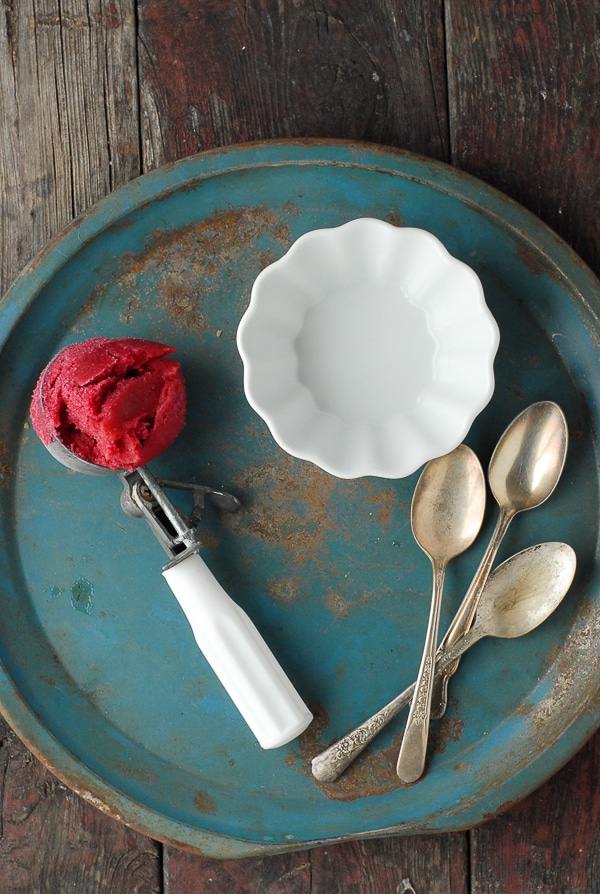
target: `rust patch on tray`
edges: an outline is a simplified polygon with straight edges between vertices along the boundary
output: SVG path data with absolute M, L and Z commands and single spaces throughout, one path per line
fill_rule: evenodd
M 9 462 L 10 454 L 10 449 L 7 444 L 0 442 L 0 483 L 7 483 L 14 476 L 14 466 Z
M 276 259 L 278 245 L 284 252 L 293 240 L 288 224 L 266 205 L 219 209 L 210 216 L 173 230 L 157 229 L 141 254 L 126 251 L 120 256 L 119 265 L 122 272 L 115 282 L 122 301 L 121 320 L 128 324 L 132 322 L 136 313 L 146 307 L 146 296 L 138 278 L 142 276 L 152 283 L 153 300 L 168 314 L 175 325 L 202 335 L 206 333 L 208 326 L 203 311 L 206 305 L 206 296 L 227 281 L 227 271 L 235 270 L 240 254 L 256 251 L 257 240 L 267 236 L 273 244 L 253 255 L 261 270 Z M 90 294 L 81 311 L 82 318 L 92 316 L 107 284 L 102 284 Z M 244 311 L 248 296 L 240 290 L 240 313 Z M 115 287 L 114 279 L 109 286 Z
M 232 514 L 223 521 L 232 528 L 281 546 L 285 553 L 293 555 L 300 565 L 310 558 L 320 562 L 323 542 L 331 528 L 332 522 L 328 515 L 328 504 L 336 486 L 334 478 L 311 464 L 299 464 L 282 451 L 274 460 L 257 465 L 249 465 L 242 472 L 238 485 L 246 496 L 244 500 L 245 513 Z
M 326 709 L 320 706 L 313 709 L 314 721 L 299 738 L 294 748 L 289 751 L 286 760 L 288 766 L 293 767 L 312 780 L 328 799 L 343 802 L 349 802 L 369 797 L 382 795 L 402 787 L 395 769 L 402 733 L 398 733 L 390 747 L 384 750 L 372 750 L 368 747 L 335 782 L 328 783 L 317 781 L 312 775 L 311 759 L 327 747 L 327 743 L 322 741 L 323 731 L 330 725 Z
M 444 717 L 439 724 L 431 730 L 431 753 L 443 754 L 447 750 L 448 742 L 457 742 L 461 737 L 463 732 L 464 724 L 463 720 L 457 717 L 451 719 Z
M 526 266 L 529 271 L 535 275 L 541 275 L 546 271 L 546 267 L 541 261 L 538 255 L 525 246 L 520 246 L 516 253 L 520 261 Z
M 193 802 L 198 811 L 204 814 L 214 815 L 216 811 L 215 806 L 214 799 L 204 791 L 197 790 L 194 795 Z

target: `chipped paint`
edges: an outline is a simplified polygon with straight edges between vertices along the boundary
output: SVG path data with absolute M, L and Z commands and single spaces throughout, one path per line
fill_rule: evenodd
M 590 662 L 590 655 L 594 652 L 595 644 L 600 637 L 600 618 L 593 603 L 589 602 L 582 607 L 579 624 L 568 635 L 551 666 L 552 687 L 549 694 L 533 704 L 522 708 L 523 714 L 528 715 L 528 721 L 539 735 L 543 735 L 548 727 L 554 723 L 556 716 L 568 710 L 573 691 L 580 685 L 581 677 L 587 673 L 592 677 L 598 668 L 598 661 Z
M 269 588 L 269 592 L 273 599 L 280 603 L 289 604 L 293 603 L 298 597 L 302 584 L 300 576 L 295 576 L 271 581 Z
M 217 275 L 234 267 L 237 259 L 249 247 L 253 247 L 261 236 L 268 233 L 279 243 L 287 247 L 292 240 L 289 231 L 267 207 L 259 205 L 255 207 L 220 210 L 209 217 L 179 229 L 174 233 L 168 231 L 155 233 L 152 244 L 145 254 L 145 273 L 154 268 L 158 275 L 158 296 L 177 326 L 190 327 L 201 334 L 206 331 L 207 325 L 202 314 L 203 292 L 212 288 Z M 261 264 L 266 263 L 264 251 L 261 256 Z
M 547 267 L 540 258 L 539 254 L 533 251 L 529 246 L 520 246 L 517 251 L 517 256 L 530 271 L 538 277 L 547 271 Z
M 330 610 L 336 617 L 341 618 L 347 617 L 349 613 L 349 607 L 348 602 L 341 597 L 340 594 L 332 590 L 328 590 L 324 598 L 324 602 Z
M 198 790 L 194 793 L 193 801 L 194 805 L 199 812 L 206 814 L 215 814 L 215 807 L 214 798 L 206 792 Z

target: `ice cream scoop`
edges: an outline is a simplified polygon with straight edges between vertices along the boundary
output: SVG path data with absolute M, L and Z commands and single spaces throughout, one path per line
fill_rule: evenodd
M 143 463 L 133 467 L 134 458 L 156 455 L 156 444 L 167 446 L 180 432 L 185 415 L 185 384 L 177 361 L 156 364 L 173 349 L 137 339 L 91 339 L 60 351 L 41 373 L 32 398 L 31 415 L 36 432 L 52 455 L 71 470 L 94 475 L 117 472 L 124 486 L 120 505 L 131 516 L 144 518 L 170 558 L 162 573 L 190 623 L 196 642 L 263 749 L 282 746 L 304 731 L 313 717 L 248 615 L 229 597 L 198 554 L 202 544 L 196 532 L 205 496 L 222 509 L 233 511 L 240 505 L 235 497 L 213 488 L 167 481 L 160 483 Z M 186 515 L 168 499 L 163 487 L 183 488 L 193 493 L 192 515 Z M 127 383 L 131 380 L 145 383 L 139 393 Z M 147 386 L 153 393 L 149 396 L 143 393 Z M 107 358 L 119 358 L 112 366 Z M 153 438 L 156 427 L 163 429 Z M 166 382 L 160 381 L 161 368 Z

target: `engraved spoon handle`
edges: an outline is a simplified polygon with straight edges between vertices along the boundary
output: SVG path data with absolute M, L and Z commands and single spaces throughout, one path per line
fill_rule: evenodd
M 381 709 L 360 725 L 312 759 L 312 774 L 319 782 L 334 782 L 390 721 L 396 717 L 411 700 L 417 683 L 413 683 Z M 480 631 L 475 626 L 447 652 L 439 656 L 436 662 L 436 676 L 450 665 L 481 637 Z
M 421 776 L 425 766 L 429 730 L 438 633 L 446 565 L 445 560 L 438 561 L 433 556 L 434 582 L 430 614 L 419 672 L 417 677 L 415 693 L 413 697 L 397 763 L 397 774 L 404 783 L 415 783 Z
M 384 707 L 359 726 L 312 759 L 312 774 L 318 780 L 324 782 L 334 782 L 387 724 L 402 711 L 405 706 L 411 701 L 415 688 L 415 682 Z

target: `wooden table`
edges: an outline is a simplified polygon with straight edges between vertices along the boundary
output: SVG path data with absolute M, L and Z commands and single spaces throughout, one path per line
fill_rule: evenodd
M 26 263 L 72 218 L 110 191 L 165 162 L 224 144 L 282 137 L 349 138 L 400 147 L 447 162 L 476 175 L 516 199 L 556 230 L 598 275 L 600 269 L 600 8 L 596 0 L 490 3 L 485 0 L 372 0 L 368 2 L 307 0 L 4 0 L 0 7 L 0 178 L 2 201 L 0 272 L 2 294 Z M 0 891 L 4 894 L 62 891 L 189 894 L 198 891 L 332 894 L 342 892 L 439 894 L 469 892 L 596 892 L 600 890 L 600 734 L 596 735 L 569 764 L 534 794 L 478 828 L 445 835 L 401 837 L 342 844 L 280 856 L 234 861 L 207 859 L 149 839 L 129 829 L 72 793 L 33 757 L 0 720 Z

